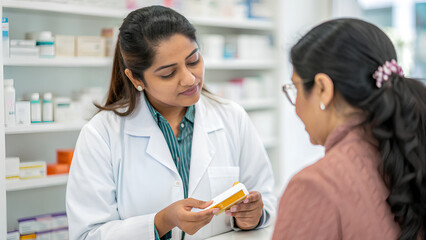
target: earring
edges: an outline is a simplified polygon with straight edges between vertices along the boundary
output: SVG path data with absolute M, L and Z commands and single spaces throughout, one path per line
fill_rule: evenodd
M 143 89 L 142 86 L 138 85 L 137 88 L 137 89 L 140 93 Z
M 325 106 L 321 101 L 320 106 L 321 111 L 322 110 L 325 110 Z

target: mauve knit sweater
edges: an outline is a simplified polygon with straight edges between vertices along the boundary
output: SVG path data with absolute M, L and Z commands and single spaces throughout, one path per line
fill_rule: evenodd
M 376 140 L 353 123 L 335 128 L 328 137 L 325 144 L 325 156 L 314 164 L 304 169 L 292 178 L 285 191 L 280 201 L 273 238 L 273 240 L 285 240 L 289 239 L 302 240 L 324 239 L 331 240 L 337 239 L 384 240 L 397 239 L 400 233 L 400 226 L 394 221 L 394 217 L 386 200 L 389 192 L 378 170 L 380 158 Z

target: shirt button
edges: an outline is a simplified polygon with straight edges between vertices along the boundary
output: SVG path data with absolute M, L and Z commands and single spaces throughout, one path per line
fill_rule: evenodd
M 178 187 L 180 186 L 180 182 L 179 181 L 175 181 L 175 186 Z
M 185 124 L 184 126 L 184 123 L 181 123 L 181 128 L 184 128 Z

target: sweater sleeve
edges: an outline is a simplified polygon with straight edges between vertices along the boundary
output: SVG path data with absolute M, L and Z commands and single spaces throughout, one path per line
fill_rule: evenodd
M 308 240 L 308 239 L 327 240 L 341 239 L 341 229 L 339 216 L 339 212 L 336 206 L 325 189 L 325 182 L 315 176 L 315 173 L 310 172 L 309 174 L 298 174 L 291 180 L 280 201 L 273 237 L 273 240 L 285 240 L 289 239 Z

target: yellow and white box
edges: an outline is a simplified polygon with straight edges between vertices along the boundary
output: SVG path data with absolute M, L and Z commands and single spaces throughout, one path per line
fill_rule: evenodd
M 241 202 L 246 199 L 249 194 L 249 193 L 244 184 L 237 182 L 235 182 L 232 187 L 227 190 L 221 194 L 213 198 L 213 203 L 207 208 L 205 209 L 219 208 L 219 211 L 215 214 L 216 216 L 231 208 L 233 206 Z
M 7 182 L 15 180 L 19 180 L 20 172 L 20 161 L 19 157 L 7 157 L 5 163 L 6 163 L 5 167 L 6 173 L 6 180 Z
M 35 161 L 33 162 L 21 162 L 20 165 L 20 175 L 19 175 L 21 180 L 24 179 L 41 178 L 46 177 L 46 162 L 42 161 Z

